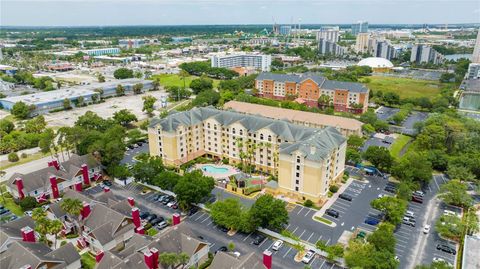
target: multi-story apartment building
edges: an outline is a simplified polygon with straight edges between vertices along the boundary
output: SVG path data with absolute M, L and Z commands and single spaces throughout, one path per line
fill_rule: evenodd
M 477 34 L 476 40 L 475 42 L 474 49 L 472 57 L 472 61 L 470 62 L 480 64 L 480 29 L 479 27 Z
M 144 39 L 121 39 L 123 40 L 119 40 L 119 46 L 122 48 L 130 49 L 135 48 L 139 48 L 145 45 L 146 43 Z
M 334 43 L 339 41 L 339 27 L 337 26 L 335 27 L 322 27 L 316 34 L 316 40 L 318 41 L 322 39 L 323 39 L 330 42 L 334 42 Z
M 355 35 L 359 34 L 360 33 L 367 33 L 368 31 L 368 22 L 366 21 L 359 21 L 355 24 L 352 24 L 351 29 L 352 34 Z
M 439 53 L 430 46 L 422 44 L 417 44 L 412 47 L 412 49 L 410 61 L 418 64 L 425 63 L 429 63 L 438 64 L 442 63 L 444 59 L 443 55 Z
M 330 99 L 329 103 L 324 105 L 333 105 L 335 111 L 340 111 L 356 113 L 364 113 L 368 107 L 368 96 L 369 90 L 363 84 L 359 83 L 332 81 L 316 74 L 308 73 L 298 75 L 292 74 L 279 74 L 263 72 L 256 79 L 255 86 L 258 91 L 259 95 L 266 98 L 282 100 L 292 96 L 300 98 L 309 106 L 316 107 L 319 105 L 318 100 L 321 95 L 326 95 Z
M 470 63 L 468 69 L 467 73 L 466 74 L 466 79 L 480 79 L 480 63 Z
M 379 57 L 384 58 L 390 60 L 397 57 L 396 49 L 391 45 L 389 41 L 386 40 L 382 37 L 377 36 L 373 36 L 368 33 L 359 33 L 356 38 L 355 51 L 358 53 L 367 53 L 374 57 Z
M 319 54 L 338 55 L 342 55 L 344 54 L 346 49 L 343 47 L 334 42 L 321 38 L 318 41 L 318 52 Z
M 258 170 L 278 176 L 279 180 L 273 191 L 277 193 L 281 193 L 300 200 L 309 199 L 313 201 L 320 201 L 326 197 L 329 185 L 343 176 L 346 146 L 346 139 L 339 131 L 332 127 L 321 129 L 312 128 L 293 124 L 283 120 L 278 120 L 230 111 L 224 111 L 211 108 L 195 108 L 189 111 L 172 114 L 163 119 L 154 119 L 148 129 L 150 154 L 154 156 L 160 156 L 165 164 L 178 166 L 203 155 L 219 158 L 226 158 L 232 163 L 241 162 L 242 153 L 253 149 L 252 162 Z
M 364 53 L 368 52 L 370 35 L 368 34 L 370 33 L 359 33 L 356 37 L 355 51 L 358 53 Z
M 259 70 L 264 71 L 270 71 L 271 61 L 271 55 L 253 54 L 232 54 L 228 55 L 215 55 L 211 57 L 211 66 L 214 67 L 232 68 L 239 67 L 252 67 Z

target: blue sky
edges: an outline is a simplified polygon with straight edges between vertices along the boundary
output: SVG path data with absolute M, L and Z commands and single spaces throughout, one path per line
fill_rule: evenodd
M 383 23 L 480 23 L 480 0 L 309 0 L 271 0 L 265 1 L 243 0 L 66 0 L 0 0 L 0 25 L 31 26 L 64 26 L 117 25 L 179 25 L 202 24 L 271 24 L 274 20 L 278 23 L 285 23 L 296 22 L 300 19 L 302 23 L 337 24 L 350 23 L 360 20 L 367 20 L 372 24 Z

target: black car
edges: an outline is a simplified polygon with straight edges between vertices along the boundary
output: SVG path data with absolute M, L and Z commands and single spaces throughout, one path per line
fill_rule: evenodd
M 0 209 L 0 215 L 2 215 L 6 214 L 10 212 L 9 210 L 4 208 L 5 209 Z
M 149 222 L 152 226 L 154 226 L 163 221 L 163 218 L 162 217 L 158 217 L 154 219 Z
M 219 248 L 215 251 L 215 255 L 216 254 L 219 252 L 226 252 L 228 250 L 226 246 L 223 246 Z
M 190 209 L 188 213 L 188 216 L 192 216 L 193 215 L 197 212 L 198 212 L 198 207 L 194 206 L 191 208 Z
M 139 146 L 142 146 L 144 144 L 141 142 L 137 142 L 138 147 Z
M 384 190 L 391 193 L 395 193 L 396 192 L 396 188 L 390 187 L 386 187 Z
M 343 194 L 343 193 L 339 195 L 339 198 L 344 199 L 342 200 L 352 201 L 353 197 L 352 199 L 352 196 L 345 194 Z
M 105 186 L 110 186 L 108 187 L 112 186 L 112 182 L 108 181 L 109 180 L 104 180 L 103 183 Z
M 158 217 L 157 216 L 156 214 L 151 214 L 145 219 L 148 223 L 149 222 L 154 219 Z
M 258 234 L 254 236 L 253 244 L 258 245 L 262 243 L 266 238 L 266 237 L 260 234 Z
M 328 209 L 324 212 L 326 212 L 326 214 L 332 217 L 337 218 L 339 217 L 339 212 L 333 209 Z
M 148 212 L 143 212 L 140 214 L 140 218 L 143 219 L 145 219 L 150 216 L 150 213 Z
M 135 147 L 133 145 L 129 145 L 127 146 L 129 149 L 133 149 Z
M 456 250 L 453 248 L 447 245 L 443 244 L 438 244 L 436 248 L 438 249 L 436 250 L 440 250 L 445 252 L 448 253 L 455 255 L 456 255 Z
M 223 232 L 228 232 L 229 230 L 229 229 L 223 226 L 219 226 L 219 229 Z

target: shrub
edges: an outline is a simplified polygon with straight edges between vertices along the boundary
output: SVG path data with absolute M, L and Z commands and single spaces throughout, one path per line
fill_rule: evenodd
M 329 189 L 332 193 L 336 193 L 338 191 L 339 187 L 336 185 L 331 185 L 329 188 Z
M 254 192 L 261 191 L 261 185 L 253 185 L 255 186 L 251 186 L 244 189 L 244 195 L 249 195 Z
M 60 246 L 64 246 L 63 245 L 67 244 L 67 242 L 68 241 L 64 240 L 60 242 Z
M 67 234 L 66 237 L 67 239 L 71 239 L 79 237 L 78 236 L 78 234 L 74 234 L 76 233 L 72 234 Z
M 313 206 L 313 202 L 311 200 L 307 199 L 304 203 L 304 206 L 308 207 L 312 207 Z
M 27 196 L 20 200 L 19 204 L 20 206 L 24 211 L 33 209 L 33 208 L 37 207 L 38 204 L 35 198 L 30 196 Z
M 19 161 L 19 158 L 17 153 L 11 152 L 13 153 L 8 154 L 8 160 L 11 162 L 15 162 Z
M 226 165 L 230 163 L 229 162 L 228 158 L 223 158 L 222 161 L 222 163 Z
M 28 155 L 26 153 L 22 153 L 21 156 L 21 158 L 27 158 Z

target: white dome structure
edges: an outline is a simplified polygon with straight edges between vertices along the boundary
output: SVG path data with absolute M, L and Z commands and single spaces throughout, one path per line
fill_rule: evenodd
M 394 66 L 391 61 L 388 60 L 384 58 L 378 57 L 370 57 L 363 59 L 356 65 L 361 66 L 368 66 L 372 68 L 373 69 L 389 69 L 394 67 Z

